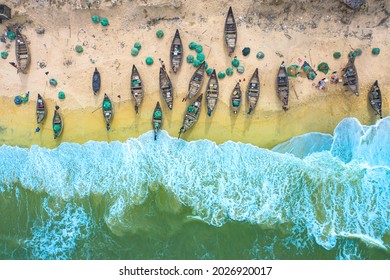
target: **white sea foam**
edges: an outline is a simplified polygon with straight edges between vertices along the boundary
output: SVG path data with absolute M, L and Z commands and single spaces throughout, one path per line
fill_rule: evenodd
M 364 236 L 363 240 L 386 247 L 382 240 L 383 236 L 389 233 L 390 225 L 389 211 L 390 201 L 390 151 L 389 146 L 390 118 L 386 118 L 365 129 L 354 119 L 345 119 L 336 128 L 334 138 L 329 135 L 309 134 L 299 137 L 279 146 L 272 151 L 229 141 L 219 146 L 208 140 L 188 142 L 171 138 L 164 130 L 155 142 L 151 131 L 135 139 L 130 139 L 123 143 L 116 141 L 109 143 L 91 141 L 83 145 L 64 143 L 54 150 L 34 146 L 30 149 L 5 146 L 0 147 L 0 185 L 9 186 L 14 182 L 20 182 L 24 188 L 62 198 L 67 201 L 75 197 L 85 197 L 92 194 L 110 196 L 108 208 L 104 217 L 107 225 L 116 235 L 132 229 L 125 216 L 136 205 L 144 203 L 150 193 L 150 186 L 161 185 L 174 195 L 179 202 L 193 209 L 193 215 L 214 226 L 223 226 L 228 220 L 242 221 L 269 226 L 284 223 L 304 226 L 317 243 L 327 249 L 334 248 L 340 235 Z M 35 231 L 48 231 L 47 227 L 36 226 Z
M 76 249 L 77 244 L 80 240 L 87 239 L 91 233 L 91 219 L 82 207 L 75 207 L 68 203 L 64 206 L 59 207 L 49 205 L 49 199 L 45 198 L 42 206 L 45 211 L 48 218 L 41 221 L 36 221 L 31 229 L 32 234 L 32 238 L 25 241 L 25 246 L 31 253 L 30 257 L 34 259 L 42 259 L 46 260 L 51 259 L 70 259 L 73 253 Z

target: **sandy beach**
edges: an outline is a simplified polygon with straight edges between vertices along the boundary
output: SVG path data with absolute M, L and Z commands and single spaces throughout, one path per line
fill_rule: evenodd
M 345 117 L 356 117 L 364 124 L 373 124 L 377 120 L 367 100 L 368 91 L 375 80 L 379 81 L 383 97 L 383 116 L 390 115 L 390 73 L 389 34 L 388 1 L 374 1 L 354 12 L 338 1 L 328 1 L 310 5 L 303 0 L 291 5 L 286 1 L 209 1 L 191 2 L 176 0 L 138 1 L 109 1 L 94 3 L 89 10 L 85 1 L 8 1 L 4 2 L 13 9 L 13 20 L 4 21 L 0 28 L 3 35 L 7 25 L 19 23 L 23 26 L 22 32 L 28 40 L 32 59 L 28 74 L 18 74 L 8 62 L 15 61 L 14 42 L 0 43 L 0 51 L 7 50 L 6 44 L 11 44 L 8 58 L 0 61 L 0 107 L 2 111 L 0 119 L 0 144 L 15 145 L 26 147 L 36 144 L 47 147 L 56 147 L 62 142 L 83 143 L 90 140 L 105 141 L 124 141 L 130 137 L 136 137 L 150 130 L 152 113 L 157 100 L 163 103 L 164 123 L 163 127 L 173 138 L 178 134 L 186 107 L 191 101 L 181 102 L 195 68 L 184 60 L 178 73 L 169 72 L 174 88 L 174 109 L 170 111 L 162 100 L 158 87 L 159 57 L 169 66 L 169 49 L 175 30 L 179 29 L 184 47 L 184 56 L 197 54 L 187 46 L 192 41 L 202 44 L 208 66 L 222 72 L 231 66 L 232 57 L 228 57 L 223 38 L 223 28 L 228 6 L 232 5 L 238 28 L 238 41 L 235 53 L 246 71 L 220 80 L 220 96 L 216 110 L 211 117 L 207 117 L 205 105 L 196 125 L 181 137 L 186 140 L 208 139 L 220 143 L 232 140 L 268 148 L 272 147 L 295 136 L 314 131 L 332 133 L 335 127 Z M 328 75 L 319 72 L 314 82 L 302 77 L 290 79 L 290 92 L 289 111 L 284 113 L 276 94 L 275 81 L 280 62 L 301 65 L 304 60 L 308 61 L 315 69 L 320 62 L 327 62 L 331 68 Z M 329 77 L 332 71 L 339 71 L 346 66 L 348 52 L 359 47 L 364 53 L 356 59 L 359 81 L 360 96 L 355 96 L 340 83 L 336 85 L 328 84 L 328 91 L 320 91 L 313 86 L 322 78 Z M 259 68 L 261 84 L 260 100 L 253 115 L 246 115 L 246 102 L 237 115 L 231 113 L 229 98 L 234 85 L 240 80 L 243 92 L 255 68 Z M 133 63 L 137 66 L 145 87 L 145 97 L 137 116 L 130 95 L 130 76 Z M 101 108 L 104 91 L 114 100 L 115 114 L 109 133 L 105 129 Z M 44 97 L 50 110 L 40 132 L 36 133 L 35 103 L 38 92 Z M 54 140 L 51 122 L 55 104 L 60 105 L 60 112 L 64 118 L 65 128 L 60 139 Z M 96 66 L 102 75 L 102 87 L 98 96 L 94 96 L 91 87 L 92 74 Z M 28 103 L 17 106 L 13 103 L 14 96 L 30 91 L 30 99 Z M 95 14 L 108 19 L 110 23 L 107 27 L 92 23 L 91 18 Z M 130 51 L 136 41 L 143 45 L 137 57 L 132 57 Z M 244 57 L 241 52 L 244 47 L 251 47 L 250 56 Z M 76 45 L 83 45 L 85 51 L 78 55 L 74 49 Z M 144 60 L 149 56 L 153 57 L 155 63 L 148 67 Z M 154 25 L 148 25 L 148 19 L 165 18 Z M 375 47 L 382 49 L 379 56 L 372 55 L 371 50 Z M 49 78 L 55 78 L 58 82 L 57 87 L 49 86 Z M 257 59 L 256 54 L 259 50 L 265 53 L 265 59 Z M 58 100 L 58 91 L 65 91 L 65 100 Z M 343 56 L 336 61 L 332 54 L 338 50 Z M 160 29 L 166 34 L 159 40 L 155 32 Z M 45 34 L 39 34 L 34 30 L 39 27 L 45 27 Z M 206 75 L 202 89 L 204 93 L 208 78 Z M 43 61 L 47 66 L 42 68 L 38 65 Z

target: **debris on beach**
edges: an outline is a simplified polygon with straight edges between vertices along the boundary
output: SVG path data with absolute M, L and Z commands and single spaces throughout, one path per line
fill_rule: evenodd
M 276 51 L 275 54 L 281 58 L 284 57 L 283 54 L 282 54 L 278 51 Z
M 11 19 L 11 8 L 10 8 L 4 4 L 0 4 L 0 24 L 1 24 L 3 20 L 7 20 Z
M 328 79 L 324 78 L 323 79 L 319 81 L 316 87 L 317 88 L 321 90 L 326 90 L 326 84 L 328 81 Z
M 232 66 L 234 67 L 238 67 L 240 65 L 240 61 L 235 57 L 232 61 Z
M 200 60 L 198 61 L 203 62 L 205 58 L 205 55 L 202 53 L 198 53 L 197 56 L 197 60 Z
M 41 35 L 45 33 L 45 28 L 40 26 L 35 29 L 36 33 Z
M 197 45 L 195 49 L 195 50 L 197 53 L 201 53 L 203 51 L 203 47 L 201 45 Z
M 359 48 L 355 50 L 354 53 L 356 53 L 356 56 L 360 56 L 362 54 L 362 50 Z

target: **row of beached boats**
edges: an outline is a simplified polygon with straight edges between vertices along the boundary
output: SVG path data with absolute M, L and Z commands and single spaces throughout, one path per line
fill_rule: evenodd
M 200 65 L 191 78 L 189 85 L 188 91 L 183 101 L 192 99 L 196 97 L 192 103 L 188 106 L 184 115 L 183 124 L 179 131 L 179 136 L 191 128 L 196 122 L 200 115 L 203 98 L 203 94 L 195 96 L 200 92 L 204 77 L 204 66 Z M 284 110 L 287 110 L 289 91 L 289 84 L 287 72 L 284 63 L 282 63 L 279 70 L 276 81 L 278 97 L 282 101 Z M 258 73 L 258 69 L 256 69 L 248 83 L 246 94 L 249 109 L 247 114 L 250 114 L 255 108 L 260 95 L 260 85 Z M 214 70 L 209 79 L 206 90 L 206 94 L 207 114 L 210 116 L 217 104 L 219 91 L 218 79 Z M 137 113 L 144 95 L 143 85 L 137 68 L 133 65 L 131 84 L 131 91 L 135 104 L 135 110 Z M 173 106 L 173 89 L 168 76 L 163 67 L 160 68 L 160 92 L 170 111 Z M 369 102 L 376 114 L 382 118 L 382 95 L 377 81 L 375 81 L 368 95 Z M 106 92 L 103 99 L 102 108 L 103 115 L 106 125 L 106 129 L 110 131 L 110 124 L 114 115 L 114 109 L 113 104 Z M 158 101 L 152 115 L 152 124 L 156 140 L 158 132 L 162 129 L 163 123 L 163 109 Z M 235 114 L 238 112 L 242 102 L 242 91 L 238 82 L 232 91 L 230 101 L 232 110 Z M 52 121 L 54 139 L 60 137 L 64 127 L 64 123 L 57 106 Z M 43 122 L 47 114 L 47 109 L 44 100 L 40 94 L 38 94 L 36 109 L 37 123 L 39 124 Z M 101 86 L 97 84 L 101 77 L 96 68 L 93 76 L 92 87 L 96 95 L 99 91 Z

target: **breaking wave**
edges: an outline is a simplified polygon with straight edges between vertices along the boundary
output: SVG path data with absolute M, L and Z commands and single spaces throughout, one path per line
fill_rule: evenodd
M 145 204 L 152 192 L 162 188 L 168 194 L 166 200 L 171 201 L 165 206 L 172 213 L 179 212 L 182 206 L 192 210 L 187 217 L 203 221 L 211 226 L 220 227 L 229 222 L 245 222 L 273 229 L 282 225 L 289 229 L 301 228 L 307 236 L 302 240 L 290 241 L 304 247 L 307 239 L 312 238 L 319 245 L 328 250 L 336 248 L 340 258 L 361 258 L 353 240 L 357 239 L 366 244 L 387 250 L 390 245 L 383 240 L 389 240 L 390 218 L 390 118 L 385 118 L 372 126 L 364 127 L 355 119 L 349 118 L 342 121 L 336 128 L 333 136 L 327 134 L 311 133 L 294 138 L 269 150 L 230 141 L 219 145 L 207 140 L 188 142 L 170 137 L 164 130 L 155 142 L 152 131 L 137 138 L 128 139 L 125 143 L 115 141 L 110 143 L 90 141 L 84 144 L 63 143 L 55 149 L 50 149 L 34 146 L 29 149 L 3 145 L 0 149 L 0 197 L 18 193 L 19 187 L 31 193 L 43 195 L 40 201 L 44 218 L 36 220 L 30 224 L 30 237 L 23 244 L 32 251 L 30 258 L 69 258 L 80 240 L 88 240 L 94 225 L 91 217 L 101 215 L 110 232 L 117 236 L 140 230 L 134 215 L 134 207 Z M 70 206 L 74 200 L 105 201 L 102 209 L 98 210 L 82 205 Z M 51 197 L 61 198 L 62 205 L 50 205 L 47 200 Z M 337 247 L 338 239 L 350 238 L 342 248 Z

